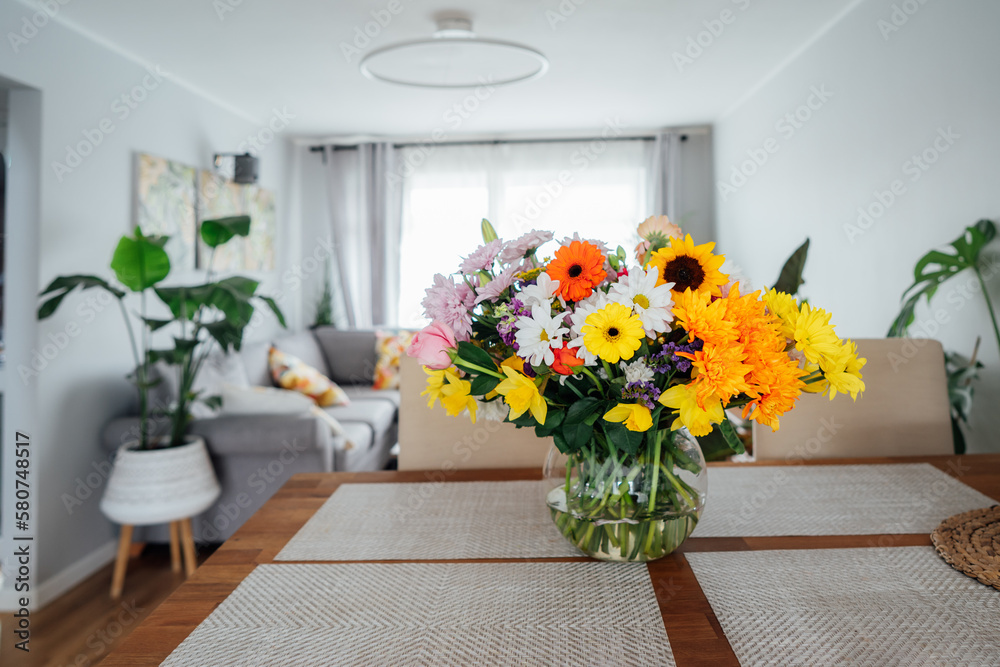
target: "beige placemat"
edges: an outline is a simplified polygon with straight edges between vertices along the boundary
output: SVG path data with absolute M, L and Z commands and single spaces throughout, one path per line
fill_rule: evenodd
M 995 504 L 993 500 L 929 464 L 909 464 L 737 467 L 709 468 L 707 505 L 692 537 L 716 537 L 822 535 L 908 534 L 929 533 L 944 519 L 954 514 Z
M 685 554 L 729 641 L 743 667 L 759 665 L 849 665 L 879 667 L 894 665 L 933 665 L 994 666 L 1000 663 L 1000 594 L 953 570 L 928 547 L 832 549 Z
M 558 533 L 545 502 L 545 495 L 554 485 L 550 482 L 528 481 L 472 482 L 353 484 L 342 484 L 279 553 L 275 560 L 293 561 L 419 560 L 501 558 L 544 558 L 582 555 Z
M 674 661 L 650 579 L 645 565 L 586 562 L 555 563 L 420 563 L 280 564 L 259 566 L 162 664 L 170 667 L 311 665 L 674 665 Z

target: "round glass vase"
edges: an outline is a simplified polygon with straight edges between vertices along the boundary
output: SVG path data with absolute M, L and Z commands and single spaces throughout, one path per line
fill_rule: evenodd
M 705 461 L 697 441 L 684 428 L 677 431 L 648 432 L 643 447 L 634 455 L 611 452 L 606 442 L 595 439 L 578 452 L 568 456 L 552 446 L 544 470 L 545 478 L 557 485 L 547 494 L 547 503 L 553 520 L 564 537 L 585 554 L 599 560 L 622 562 L 644 562 L 662 558 L 679 547 L 696 527 L 708 495 Z

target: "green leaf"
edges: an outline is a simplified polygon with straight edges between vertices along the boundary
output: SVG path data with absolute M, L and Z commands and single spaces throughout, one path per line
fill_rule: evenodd
M 213 395 L 202 398 L 197 399 L 205 405 L 214 410 L 222 409 L 222 397 L 218 395 Z
M 171 324 L 176 320 L 170 319 L 155 319 L 157 318 L 140 317 L 149 329 L 154 332 Z
M 225 319 L 204 325 L 204 327 L 209 333 L 213 339 L 217 341 L 220 346 L 224 351 L 228 351 L 232 349 L 239 351 L 241 347 L 243 329 L 235 326 L 227 320 Z
M 254 294 L 259 282 L 239 276 L 234 276 L 215 283 L 208 301 L 213 306 L 222 311 L 228 321 L 242 330 L 249 322 L 255 309 L 249 300 Z
M 547 411 L 545 423 L 536 425 L 535 429 L 536 437 L 543 438 L 551 436 L 556 429 L 562 424 L 566 411 L 557 409 L 550 407 Z
M 492 224 L 485 218 L 483 218 L 481 224 L 481 231 L 484 244 L 491 242 L 499 238 Z
M 210 247 L 215 248 L 227 242 L 235 236 L 248 237 L 252 219 L 247 215 L 234 216 L 205 220 L 201 223 L 200 234 L 203 242 Z
M 475 365 L 492 370 L 496 368 L 496 364 L 487 352 L 476 346 L 471 343 L 462 341 L 458 343 L 457 349 L 459 358 Z
M 717 425 L 725 440 L 730 449 L 737 454 L 741 454 L 745 453 L 745 447 L 735 430 L 732 424 L 728 418 L 724 418 L 721 423 Z
M 717 425 L 709 434 L 697 437 L 698 444 L 701 448 L 706 461 L 715 461 L 724 460 L 732 454 L 732 450 Z
M 155 285 L 166 277 L 170 270 L 170 261 L 166 252 L 160 244 L 158 239 L 151 240 L 138 234 L 135 238 L 126 236 L 121 238 L 113 254 L 111 265 L 118 281 L 134 292 L 140 292 Z
M 483 396 L 494 390 L 501 381 L 500 379 L 487 374 L 480 374 L 473 377 L 471 384 L 471 394 L 477 396 Z
M 613 445 L 619 450 L 634 456 L 638 453 L 647 432 L 640 432 L 632 431 L 625 427 L 623 423 L 602 420 L 601 423 L 609 441 Z
M 183 360 L 183 355 L 180 354 L 178 350 L 171 348 L 169 349 L 153 349 L 148 351 L 148 359 L 150 363 L 154 363 L 158 361 L 163 361 L 170 365 L 175 365 L 180 364 Z
M 807 258 L 810 241 L 808 237 L 803 244 L 798 247 L 786 261 L 781 270 L 778 278 L 773 287 L 777 291 L 795 295 L 804 282 L 802 278 Z
M 125 292 L 111 286 L 104 280 L 98 277 L 90 275 L 77 275 L 56 277 L 38 296 L 42 297 L 51 295 L 41 303 L 37 312 L 38 319 L 42 320 L 51 316 L 57 309 L 65 297 L 72 291 L 78 287 L 82 289 L 98 288 L 103 289 L 119 300 L 124 297 Z
M 283 328 L 287 328 L 286 320 L 280 308 L 274 299 L 268 296 L 260 295 L 255 295 L 267 305 L 275 316 L 279 323 Z
M 596 421 L 604 412 L 602 409 L 604 401 L 593 397 L 587 397 L 576 401 L 571 404 L 568 409 L 564 420 L 566 424 L 587 423 L 593 425 Z
M 171 287 L 158 287 L 154 289 L 155 294 L 169 308 L 175 319 L 191 320 L 200 308 L 208 305 L 214 288 L 213 284 L 202 285 Z

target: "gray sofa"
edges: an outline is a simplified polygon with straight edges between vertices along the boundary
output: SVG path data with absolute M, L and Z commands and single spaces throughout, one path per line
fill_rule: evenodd
M 189 431 L 205 439 L 223 492 L 214 506 L 192 521 L 197 541 L 214 543 L 224 541 L 295 473 L 382 470 L 387 464 L 396 441 L 400 391 L 372 389 L 375 361 L 375 332 L 320 327 L 267 342 L 246 344 L 238 354 L 251 385 L 273 386 L 267 362 L 270 344 L 316 368 L 340 385 L 352 400 L 350 404 L 325 409 L 342 425 L 346 436 L 335 436 L 326 422 L 310 415 L 225 415 L 193 420 Z M 139 429 L 137 416 L 114 419 L 103 431 L 103 445 L 111 451 L 136 438 Z M 168 542 L 167 526 L 149 526 L 137 531 L 138 540 L 150 542 Z M 167 432 L 168 425 L 165 420 L 152 420 L 155 435 Z M 153 404 L 166 397 L 151 397 Z M 353 446 L 346 448 L 348 438 Z

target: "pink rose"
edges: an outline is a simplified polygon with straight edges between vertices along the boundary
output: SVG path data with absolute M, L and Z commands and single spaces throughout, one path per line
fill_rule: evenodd
M 452 361 L 448 351 L 456 349 L 457 343 L 454 330 L 445 323 L 439 321 L 435 321 L 414 335 L 411 343 L 407 349 L 408 356 L 415 358 L 423 365 L 433 370 L 442 370 L 452 366 Z

